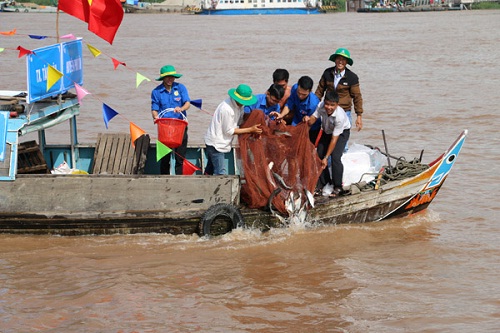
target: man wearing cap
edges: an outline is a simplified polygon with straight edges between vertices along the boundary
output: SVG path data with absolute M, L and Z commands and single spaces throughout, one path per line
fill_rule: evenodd
M 247 84 L 240 84 L 237 88 L 233 88 L 228 91 L 229 97 L 220 103 L 216 109 L 204 138 L 206 146 L 206 151 L 208 158 L 205 173 L 211 175 L 225 175 L 227 172 L 224 161 L 224 154 L 231 150 L 231 145 L 234 135 L 253 133 L 259 134 L 263 132 L 259 124 L 246 128 L 238 128 L 242 122 L 244 112 L 243 107 L 255 104 L 258 99 L 252 94 L 252 90 Z
M 151 111 L 154 122 L 159 118 L 174 118 L 187 120 L 187 115 L 186 111 L 190 106 L 190 100 L 187 88 L 182 84 L 174 81 L 176 78 L 180 78 L 182 74 L 177 73 L 173 65 L 165 65 L 160 70 L 160 77 L 155 80 L 163 82 L 159 85 L 151 92 Z M 182 175 L 182 169 L 187 149 L 188 136 L 186 127 L 182 143 L 179 147 L 173 149 L 175 156 L 175 174 Z M 160 174 L 170 174 L 170 166 L 171 154 L 168 154 L 160 160 Z
M 322 75 L 315 93 L 319 99 L 323 99 L 326 92 L 331 90 L 337 92 L 340 99 L 339 104 L 345 111 L 349 119 L 351 119 L 351 111 L 353 106 L 357 116 L 355 124 L 359 132 L 363 126 L 362 122 L 363 102 L 359 83 L 359 79 L 357 75 L 346 67 L 347 63 L 351 66 L 354 64 L 349 51 L 344 48 L 339 48 L 330 56 L 329 60 L 335 63 L 335 66 L 326 69 Z

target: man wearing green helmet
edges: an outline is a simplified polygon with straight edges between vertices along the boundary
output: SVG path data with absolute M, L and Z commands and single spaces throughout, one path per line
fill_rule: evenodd
M 351 111 L 353 107 L 357 116 L 355 124 L 359 132 L 363 126 L 362 121 L 363 103 L 358 76 L 346 67 L 347 63 L 351 66 L 354 64 L 349 51 L 344 48 L 339 48 L 330 56 L 329 60 L 335 63 L 335 66 L 326 69 L 323 73 L 315 93 L 317 97 L 321 100 L 327 91 L 336 91 L 340 97 L 339 104 L 346 112 L 349 119 L 351 119 Z
M 224 158 L 224 154 L 230 152 L 232 146 L 232 142 L 235 135 L 246 134 L 250 133 L 259 134 L 263 132 L 259 124 L 244 128 L 238 126 L 243 122 L 244 106 L 254 105 L 258 99 L 253 95 L 252 90 L 247 84 L 241 84 L 236 88 L 229 89 L 228 93 L 229 97 L 220 103 L 214 113 L 210 124 L 204 138 L 207 156 L 207 164 L 205 170 L 205 174 L 212 175 L 223 175 L 227 174 Z

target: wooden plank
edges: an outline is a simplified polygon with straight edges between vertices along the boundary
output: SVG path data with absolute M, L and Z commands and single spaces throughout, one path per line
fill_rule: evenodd
M 127 174 L 133 174 L 134 150 L 135 152 L 134 147 L 131 143 L 130 135 L 127 135 L 127 140 L 124 147 L 125 154 L 124 155 L 123 165 L 124 173 Z
M 92 173 L 99 174 L 100 174 L 102 169 L 103 157 L 105 149 L 105 141 L 106 139 L 103 133 L 98 133 L 98 137 L 96 146 L 94 154 L 94 165 L 92 169 Z
M 120 138 L 119 140 L 119 135 L 110 135 L 108 138 L 107 142 L 105 155 L 104 155 L 106 159 L 106 172 L 112 174 L 113 172 L 113 168 L 116 157 L 116 150 L 118 143 L 119 145 Z
M 5 177 L 9 176 L 10 167 L 11 159 L 11 144 L 6 144 L 5 157 L 4 161 L 0 162 L 0 176 L 4 176 Z
M 119 134 L 115 138 L 113 146 L 114 149 L 112 149 L 110 159 L 113 160 L 112 167 L 112 174 L 118 174 L 123 173 L 123 169 L 121 167 L 121 160 L 124 156 L 123 157 L 124 151 L 124 141 L 123 135 Z

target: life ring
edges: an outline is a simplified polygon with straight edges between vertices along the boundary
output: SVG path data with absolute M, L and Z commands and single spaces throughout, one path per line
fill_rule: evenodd
M 200 232 L 200 236 L 208 236 L 221 235 L 227 233 L 236 228 L 241 228 L 245 225 L 243 216 L 238 208 L 233 205 L 224 203 L 220 203 L 212 206 L 205 212 L 201 218 L 199 228 Z

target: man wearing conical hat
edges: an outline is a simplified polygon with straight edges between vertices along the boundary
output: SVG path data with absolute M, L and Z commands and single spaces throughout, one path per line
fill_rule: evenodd
M 173 118 L 187 120 L 187 111 L 190 106 L 190 100 L 187 88 L 182 84 L 174 81 L 182 76 L 182 74 L 177 73 L 175 67 L 171 65 L 165 65 L 160 70 L 160 76 L 155 80 L 163 82 L 151 92 L 151 108 L 152 116 L 154 121 L 159 118 Z M 175 174 L 179 175 L 183 175 L 183 162 L 185 158 L 187 147 L 188 136 L 186 127 L 181 145 L 177 148 L 173 148 L 175 159 Z M 170 174 L 170 168 L 171 152 L 160 160 L 160 174 Z
M 355 124 L 359 132 L 363 126 L 362 120 L 363 108 L 363 103 L 358 76 L 345 66 L 348 64 L 351 66 L 353 65 L 353 59 L 352 59 L 349 51 L 345 48 L 339 48 L 330 56 L 329 60 L 335 63 L 335 66 L 326 69 L 322 75 L 315 93 L 317 97 L 321 100 L 327 91 L 336 91 L 340 99 L 339 104 L 345 111 L 349 119 L 351 119 L 351 112 L 352 110 L 357 114 Z
M 208 160 L 205 170 L 205 174 L 214 175 L 225 175 L 227 172 L 224 161 L 224 154 L 231 150 L 234 135 L 253 133 L 259 134 L 263 132 L 259 124 L 246 128 L 239 128 L 239 125 L 243 122 L 244 106 L 249 106 L 257 103 L 257 98 L 252 94 L 252 90 L 247 84 L 241 84 L 236 88 L 229 89 L 228 93 L 229 97 L 220 103 L 215 112 L 204 138 Z

